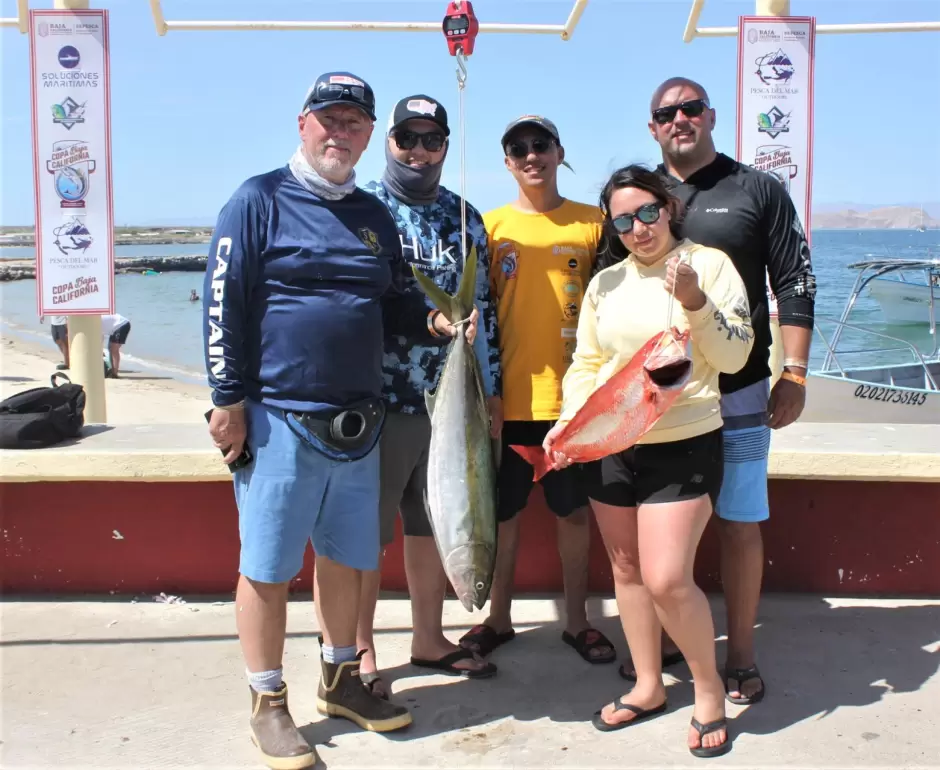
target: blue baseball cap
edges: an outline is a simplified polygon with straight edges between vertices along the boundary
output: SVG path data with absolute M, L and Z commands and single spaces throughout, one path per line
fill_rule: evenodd
M 346 104 L 357 107 L 368 115 L 372 121 L 376 120 L 374 94 L 372 88 L 361 78 L 349 72 L 330 72 L 319 76 L 307 92 L 301 112 L 314 111 L 338 104 Z

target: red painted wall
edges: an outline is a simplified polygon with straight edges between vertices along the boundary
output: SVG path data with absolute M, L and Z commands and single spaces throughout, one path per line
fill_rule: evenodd
M 170 593 L 182 595 L 230 592 L 236 583 L 239 547 L 236 510 L 230 482 L 193 483 L 77 482 L 67 483 L 0 484 L 0 589 L 7 593 Z M 770 482 L 771 520 L 763 525 L 766 565 L 765 590 L 854 595 L 939 595 L 940 583 L 940 484 L 779 481 Z M 554 528 L 537 487 L 522 518 L 522 537 L 516 581 L 519 592 L 562 591 Z M 701 586 L 707 590 L 718 589 L 717 543 L 713 526 L 709 526 L 700 549 L 697 570 Z M 590 587 L 597 592 L 612 592 L 610 569 L 594 524 Z M 383 588 L 405 590 L 400 533 L 386 555 Z M 295 590 L 308 592 L 311 584 L 312 554 L 309 548 L 304 568 L 295 581 Z

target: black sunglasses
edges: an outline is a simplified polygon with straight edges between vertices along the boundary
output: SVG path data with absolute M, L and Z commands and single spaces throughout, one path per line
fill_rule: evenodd
M 672 122 L 680 109 L 686 117 L 693 118 L 700 116 L 708 107 L 707 102 L 703 99 L 699 98 L 682 102 L 678 104 L 658 108 L 652 112 L 652 117 L 655 122 L 662 125 Z
M 620 234 L 630 233 L 633 229 L 635 219 L 643 223 L 649 225 L 653 224 L 660 219 L 662 204 L 654 202 L 642 206 L 632 213 L 625 213 L 611 220 L 611 223 L 615 231 Z
M 412 150 L 417 144 L 420 141 L 424 149 L 430 152 L 437 152 L 443 147 L 445 140 L 444 134 L 440 132 L 434 132 L 420 133 L 409 130 L 394 131 L 393 136 L 399 149 L 406 150 Z
M 374 111 L 375 103 L 372 91 L 363 87 L 345 84 L 320 82 L 306 101 L 304 108 L 323 102 L 340 101 L 347 101 L 367 107 L 370 112 Z
M 518 141 L 514 141 L 507 144 L 506 149 L 507 154 L 516 159 L 524 159 L 532 152 L 538 154 L 542 154 L 548 152 L 554 144 L 554 140 L 546 138 L 535 138 L 529 143 Z

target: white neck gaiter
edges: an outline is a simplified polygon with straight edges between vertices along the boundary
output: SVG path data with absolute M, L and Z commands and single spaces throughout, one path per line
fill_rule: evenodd
M 288 165 L 295 179 L 306 189 L 319 197 L 329 200 L 339 200 L 355 190 L 356 175 L 354 168 L 346 181 L 341 184 L 336 184 L 322 177 L 312 166 L 308 161 L 300 145 L 290 159 Z

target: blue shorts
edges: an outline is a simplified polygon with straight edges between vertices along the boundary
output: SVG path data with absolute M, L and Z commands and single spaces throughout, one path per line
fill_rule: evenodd
M 234 473 L 235 496 L 238 508 L 241 545 L 239 571 L 248 578 L 262 583 L 280 583 L 289 581 L 301 570 L 307 542 L 311 541 L 315 553 L 357 570 L 374 570 L 378 568 L 379 550 L 379 445 L 361 459 L 349 462 L 331 460 L 300 439 L 288 425 L 282 411 L 247 400 L 248 444 L 255 460 L 247 467 Z
M 723 433 L 724 475 L 716 506 L 716 513 L 722 519 L 740 522 L 759 522 L 769 519 L 768 480 L 768 464 L 771 430 L 766 424 L 769 395 L 769 380 L 764 380 L 721 397 L 721 409 L 724 422 Z

